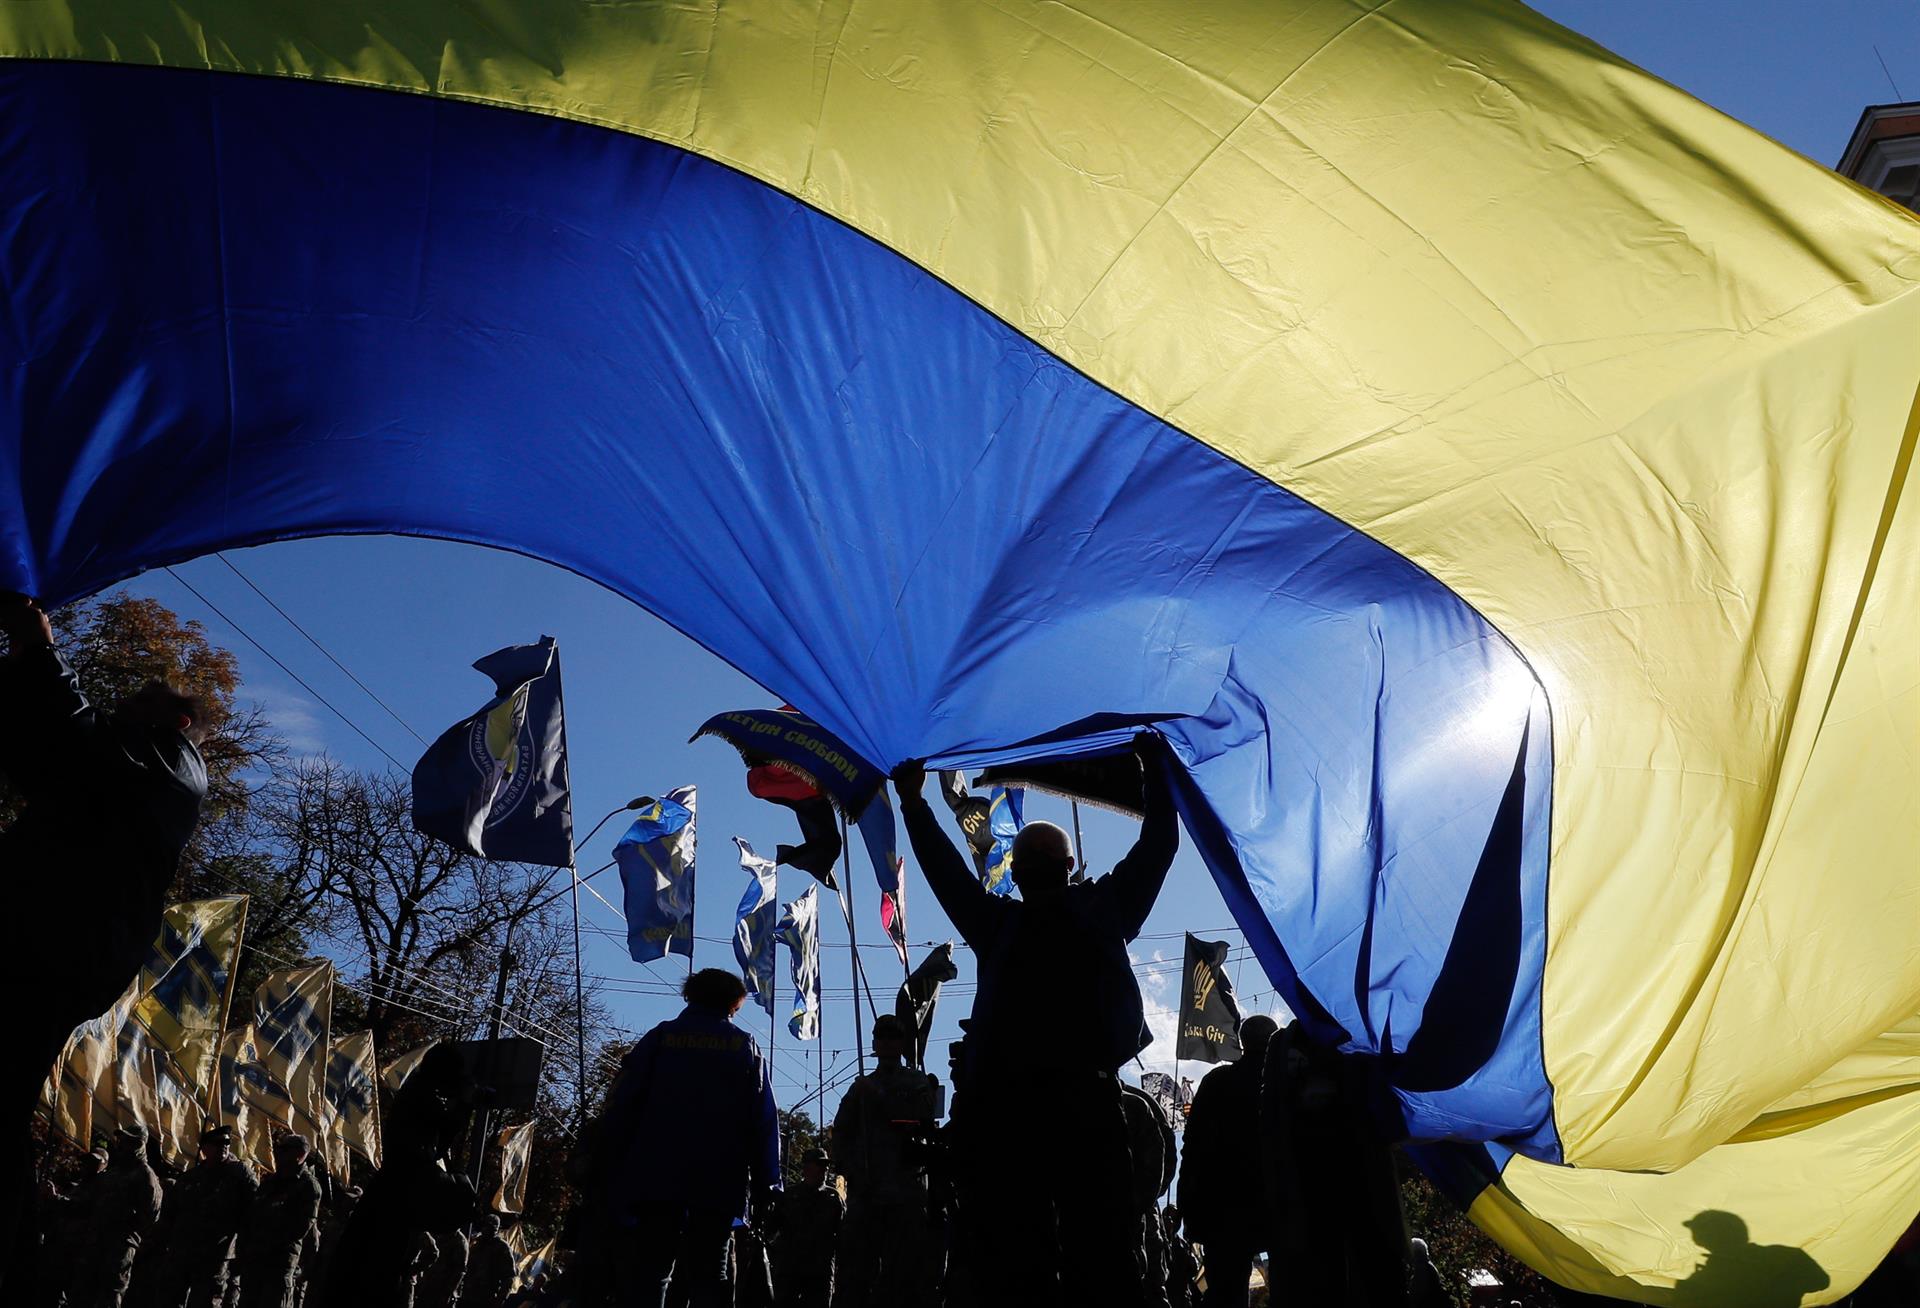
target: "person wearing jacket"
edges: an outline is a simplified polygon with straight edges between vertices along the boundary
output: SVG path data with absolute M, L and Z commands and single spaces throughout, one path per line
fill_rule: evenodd
M 691 975 L 683 986 L 684 1012 L 648 1031 L 622 1061 L 599 1131 L 598 1165 L 586 1180 L 603 1205 L 617 1304 L 661 1308 L 674 1281 L 688 1292 L 691 1308 L 717 1308 L 731 1302 L 728 1251 L 733 1225 L 780 1185 L 779 1128 L 769 1066 L 752 1036 L 731 1022 L 747 995 L 743 981 L 732 972 L 709 968 Z
M 939 1082 L 905 1061 L 912 1048 L 912 1032 L 894 1013 L 878 1016 L 871 1030 L 875 1069 L 858 1077 L 850 1084 L 833 1121 L 832 1138 L 847 1187 L 845 1218 L 840 1227 L 834 1303 L 837 1308 L 919 1308 L 934 1303 L 939 1270 L 930 1225 L 925 1142 L 931 1137 L 939 1112 Z
M 199 817 L 208 775 L 199 748 L 210 718 L 203 701 L 155 680 L 108 714 L 88 703 L 73 670 L 54 647 L 48 615 L 28 596 L 0 592 L 0 631 L 8 637 L 8 656 L 0 662 L 0 774 L 24 802 L 23 811 L 0 836 L 0 875 L 14 920 L 49 928 L 22 931 L 0 966 L 0 984 L 35 1001 L 21 1006 L 0 1061 L 0 1254 L 0 1286 L 31 1283 L 32 1259 L 16 1249 L 20 1219 L 32 1191 L 28 1133 L 41 1087 L 73 1028 L 104 1013 L 131 983 L 159 931 L 167 891 Z
M 983 1297 L 1009 1303 L 1129 1303 L 1139 1292 L 1133 1255 L 1137 1238 L 1128 1138 L 1116 1072 L 1146 1045 L 1143 1002 L 1126 952 L 1158 896 L 1179 844 L 1168 751 L 1158 734 L 1144 733 L 1134 742 L 1143 770 L 1145 812 L 1139 840 L 1109 875 L 1072 883 L 1075 862 L 1066 832 L 1048 822 L 1027 824 L 1013 844 L 1011 873 L 1020 899 L 990 895 L 944 832 L 923 796 L 924 767 L 907 763 L 893 773 L 906 828 L 926 881 L 977 957 L 978 990 L 967 1034 L 964 1190 L 977 1197 L 972 1210 L 993 1222 L 992 1232 L 976 1231 L 977 1247 L 995 1251 Z M 1059 1020 L 1060 997 L 1071 994 L 1078 1009 L 1071 1020 Z
M 778 1308 L 828 1308 L 834 1297 L 837 1247 L 845 1213 L 845 1201 L 828 1177 L 829 1155 L 817 1146 L 803 1153 L 801 1183 L 784 1191 L 777 1211 L 776 1232 L 770 1246 Z
M 501 1234 L 502 1221 L 498 1214 L 490 1213 L 482 1217 L 470 1246 L 466 1275 L 461 1287 L 460 1308 L 503 1308 L 516 1277 L 517 1263 L 512 1247 Z
M 1158 1099 L 1137 1086 L 1122 1084 L 1122 1105 L 1128 1128 L 1133 1182 L 1132 1199 L 1138 1214 L 1136 1257 L 1142 1269 L 1142 1308 L 1167 1308 L 1167 1250 L 1158 1203 L 1173 1181 L 1177 1163 L 1175 1132 Z
M 149 1301 L 156 1308 L 217 1308 L 226 1303 L 237 1237 L 245 1223 L 258 1185 L 249 1167 L 231 1153 L 232 1129 L 223 1125 L 206 1129 L 199 1141 L 200 1160 L 166 1194 L 155 1240 L 163 1249 L 158 1269 L 158 1286 Z
M 1204 1247 L 1207 1285 L 1204 1308 L 1246 1308 L 1252 1264 L 1257 1254 L 1267 1249 L 1277 1221 L 1261 1165 L 1261 1088 L 1267 1048 L 1279 1028 L 1272 1018 L 1257 1014 L 1244 1020 L 1238 1029 L 1242 1056 L 1207 1073 L 1196 1090 L 1187 1123 L 1179 1180 L 1178 1204 L 1189 1236 Z
M 140 1250 L 158 1222 L 163 1198 L 160 1183 L 146 1156 L 148 1136 L 146 1128 L 136 1123 L 121 1127 L 114 1137 L 107 1167 L 98 1180 L 90 1213 L 86 1257 L 81 1276 L 82 1291 L 76 1298 L 81 1308 L 119 1308 L 128 1292 Z
M 321 1184 L 306 1164 L 311 1145 L 302 1134 L 285 1134 L 274 1141 L 275 1171 L 263 1180 L 255 1194 L 238 1246 L 241 1308 L 295 1308 L 298 1298 L 301 1255 L 318 1216 L 323 1198 Z

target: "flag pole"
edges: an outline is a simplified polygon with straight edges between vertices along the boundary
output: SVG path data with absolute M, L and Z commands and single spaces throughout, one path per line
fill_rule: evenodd
M 1070 800 L 1071 808 L 1075 848 L 1075 855 L 1082 878 L 1087 877 L 1087 870 L 1082 840 L 1079 806 L 1077 800 Z
M 587 1065 L 584 1021 L 583 974 L 579 888 L 580 884 L 576 861 L 569 864 L 572 891 L 573 945 L 575 968 L 576 1014 L 576 1046 L 578 1062 L 577 1085 L 578 1129 L 585 1129 L 587 1117 Z
M 769 949 L 773 965 L 772 974 L 775 979 L 772 996 L 773 1002 L 769 1003 L 770 1031 L 766 1059 L 770 1085 L 777 1071 L 776 1052 L 778 1021 L 777 981 L 778 975 L 778 937 L 776 931 Z M 776 1120 L 780 1154 L 781 1170 L 783 1179 L 787 1156 L 786 1120 L 780 1116 L 776 1098 Z M 773 902 L 778 908 L 777 884 Z
M 843 812 L 841 816 L 842 852 L 842 882 L 838 892 L 848 926 L 850 951 L 852 957 L 853 1013 L 856 1041 L 856 1054 L 859 1074 L 864 1076 L 865 1069 L 864 1031 L 862 1021 L 860 998 L 864 975 L 859 954 L 855 918 L 850 905 L 851 883 L 852 879 L 848 822 Z

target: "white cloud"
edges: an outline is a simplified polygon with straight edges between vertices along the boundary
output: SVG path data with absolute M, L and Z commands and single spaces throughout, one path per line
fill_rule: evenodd
M 1179 968 L 1158 966 L 1137 974 L 1147 1024 L 1153 1038 L 1152 1043 L 1138 1056 L 1147 1071 L 1173 1072 L 1177 1017 Z M 1145 962 L 1162 965 L 1169 961 L 1162 950 L 1156 949 L 1147 961 L 1129 952 L 1129 961 L 1137 965 Z
M 326 752 L 327 742 L 316 703 L 297 691 L 268 681 L 249 682 L 248 690 L 254 700 L 266 714 L 274 730 L 283 737 L 290 752 L 296 755 L 314 755 Z

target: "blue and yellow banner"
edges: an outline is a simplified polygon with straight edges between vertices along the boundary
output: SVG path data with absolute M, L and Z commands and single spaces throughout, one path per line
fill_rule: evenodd
M 1013 842 L 1024 825 L 1024 806 L 1025 792 L 1023 788 L 995 785 L 988 793 L 988 829 L 993 842 L 985 860 L 983 883 L 989 892 L 998 895 L 1010 895 L 1014 888 L 1011 875 Z
M 243 1021 L 224 1033 L 220 1048 L 218 1121 L 232 1130 L 234 1153 L 263 1175 L 273 1170 L 272 1139 L 269 1114 L 254 1111 L 253 1104 L 271 1099 L 272 1086 L 261 1064 L 259 1041 L 252 1023 Z
M 333 964 L 324 961 L 273 972 L 254 993 L 251 1017 L 253 1063 L 239 1077 L 239 1093 L 252 1109 L 287 1129 L 304 1135 L 316 1149 L 323 1143 L 327 1118 L 326 1085 L 334 976 Z
M 960 769 L 1109 754 L 1146 726 L 1169 741 L 1184 824 L 1269 982 L 1304 1024 L 1373 1071 L 1386 1128 L 1455 1157 L 1483 1226 L 1552 1277 L 1597 1293 L 1745 1308 L 1724 1280 L 1699 1281 L 1703 1211 L 1733 1213 L 1755 1246 L 1799 1249 L 1830 1278 L 1807 1302 L 1845 1297 L 1920 1210 L 1920 951 L 1913 950 L 1920 739 L 1920 221 L 1512 0 L 1312 0 L 1196 6 L 1155 0 L 900 5 L 409 0 L 44 0 L 0 7 L 0 300 L 0 503 L 0 585 L 59 603 L 152 567 L 228 547 L 334 532 L 404 532 L 486 544 L 555 562 L 630 598 L 792 703 L 833 741 L 800 762 L 825 785 L 854 763 Z M 475 767 L 444 808 L 459 835 L 521 777 L 512 713 L 466 738 Z
M 356 1152 L 376 1169 L 382 1164 L 382 1153 L 378 1096 L 379 1074 L 374 1032 L 364 1029 L 332 1040 L 328 1053 L 325 1087 L 327 1157 L 336 1178 L 343 1179 L 350 1175 L 352 1153 Z
M 195 1101 L 211 1102 L 217 1077 L 220 1039 L 230 1005 L 245 927 L 247 897 L 232 896 L 169 906 L 163 917 L 161 933 L 140 972 L 141 993 L 130 1014 L 169 1057 Z
M 247 897 L 230 896 L 169 905 L 163 915 L 161 929 L 138 976 L 108 1012 L 76 1029 L 55 1066 L 45 1097 L 54 1128 L 82 1147 L 126 1123 L 146 1125 L 168 1159 L 183 1163 L 193 1157 L 203 1119 L 215 1104 L 221 1035 L 243 936 Z
M 688 785 L 669 792 L 663 798 L 649 799 L 613 850 L 622 877 L 629 955 L 637 963 L 663 958 L 669 951 L 691 959 L 697 839 L 696 788 Z

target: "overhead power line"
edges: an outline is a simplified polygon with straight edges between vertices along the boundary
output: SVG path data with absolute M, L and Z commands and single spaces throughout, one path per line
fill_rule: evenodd
M 335 655 L 223 553 L 216 553 L 215 557 L 251 589 L 370 699 L 422 745 L 430 742 L 359 678 Z
M 398 980 L 438 992 L 442 998 L 430 994 L 416 996 L 422 1001 L 447 1009 L 448 1013 L 435 1019 L 440 1021 L 462 1020 L 472 1023 L 482 1022 L 491 1014 L 492 1004 L 454 990 L 429 974 L 388 962 L 385 967 L 388 974 Z M 558 1042 L 568 1037 L 559 1027 L 568 1023 L 567 1016 L 554 1006 L 542 1007 L 535 996 L 522 993 L 518 1008 L 509 1011 L 509 1020 L 541 1032 Z M 348 942 L 353 954 L 344 960 L 328 956 L 339 973 L 363 960 L 371 962 L 370 952 L 365 945 L 355 946 Z M 251 893 L 244 884 L 215 866 L 208 864 L 201 869 L 243 894 Z M 377 996 L 349 985 L 348 989 L 404 1007 L 389 996 Z M 268 957 L 267 952 L 248 944 L 264 957 Z M 469 1006 L 476 1002 L 483 1003 L 477 1010 Z
M 390 753 L 343 711 L 336 706 L 189 582 L 173 566 L 166 566 L 164 570 L 204 605 L 263 655 L 395 766 L 405 771 L 410 768 Z

